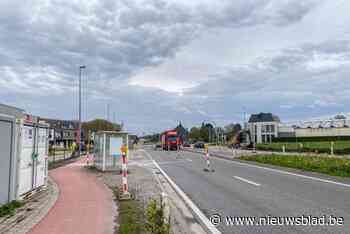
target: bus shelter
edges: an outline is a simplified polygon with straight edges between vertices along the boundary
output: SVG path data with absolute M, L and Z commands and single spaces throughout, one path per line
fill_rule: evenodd
M 95 134 L 94 139 L 94 166 L 98 169 L 102 171 L 116 171 L 121 169 L 121 160 L 122 155 L 121 148 L 124 145 L 128 147 L 128 132 L 104 131 L 100 131 Z

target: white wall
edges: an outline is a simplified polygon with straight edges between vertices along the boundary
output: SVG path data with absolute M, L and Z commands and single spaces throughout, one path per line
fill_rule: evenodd
M 279 123 L 277 122 L 257 122 L 255 123 L 248 123 L 248 128 L 251 134 L 252 141 L 256 143 L 263 143 L 263 139 L 265 135 L 266 139 L 268 135 L 269 137 L 270 135 L 269 139 L 267 139 L 267 141 L 272 142 L 271 136 L 278 137 L 278 127 Z M 266 129 L 266 126 L 272 126 L 270 125 L 274 126 L 273 132 L 271 132 L 271 129 Z M 264 131 L 263 132 L 264 128 L 269 131 Z
M 295 129 L 296 137 L 313 137 L 332 136 L 350 136 L 350 128 L 298 128 L 300 129 Z

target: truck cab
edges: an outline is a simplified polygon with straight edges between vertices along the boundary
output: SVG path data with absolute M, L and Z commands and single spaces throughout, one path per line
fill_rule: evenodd
M 162 146 L 163 150 L 178 150 L 181 144 L 180 139 L 176 131 L 166 131 L 166 132 L 162 134 L 161 138 Z

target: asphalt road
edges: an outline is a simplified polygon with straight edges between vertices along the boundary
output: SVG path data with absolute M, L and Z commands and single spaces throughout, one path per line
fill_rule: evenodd
M 148 153 L 174 181 L 208 217 L 214 214 L 220 214 L 222 222 L 217 227 L 222 233 L 350 233 L 350 188 L 341 184 L 335 184 L 294 175 L 266 169 L 249 164 L 243 164 L 238 162 L 215 158 L 211 158 L 211 163 L 216 172 L 207 172 L 203 170 L 206 166 L 204 158 L 199 154 L 185 151 L 177 152 L 156 151 L 151 148 L 145 148 L 146 154 Z M 324 216 L 328 224 L 328 217 L 332 216 L 344 221 L 343 225 L 257 225 L 259 224 L 249 225 L 236 224 L 232 226 L 226 225 L 225 216 L 246 217 L 255 217 L 254 223 L 258 223 L 261 216 L 266 222 L 277 217 L 300 217 L 305 216 L 320 217 Z M 350 184 L 350 180 L 343 180 L 341 182 Z M 337 177 L 330 180 L 338 181 Z

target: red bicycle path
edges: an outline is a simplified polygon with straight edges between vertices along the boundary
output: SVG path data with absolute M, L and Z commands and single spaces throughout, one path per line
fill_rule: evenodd
M 49 172 L 50 177 L 57 183 L 59 190 L 59 195 L 57 201 L 47 214 L 39 223 L 35 225 L 29 233 L 34 234 L 109 234 L 113 233 L 114 225 L 114 220 L 115 210 L 112 192 L 92 173 L 88 172 L 83 166 L 85 161 L 80 160 L 59 168 L 54 169 Z

